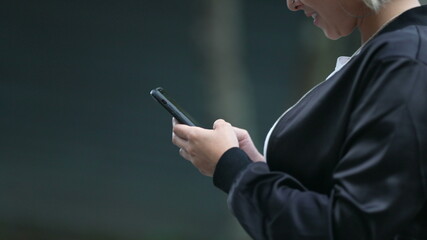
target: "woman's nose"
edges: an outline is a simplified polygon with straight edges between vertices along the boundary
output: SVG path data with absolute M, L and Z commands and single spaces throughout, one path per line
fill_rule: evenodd
M 287 0 L 287 6 L 289 10 L 294 11 L 298 11 L 303 5 L 300 0 Z

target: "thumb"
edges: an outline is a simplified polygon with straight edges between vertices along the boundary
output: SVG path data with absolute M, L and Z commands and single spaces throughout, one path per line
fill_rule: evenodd
M 231 124 L 222 119 L 219 119 L 215 121 L 213 125 L 213 128 L 214 130 L 220 128 L 227 126 L 231 126 Z

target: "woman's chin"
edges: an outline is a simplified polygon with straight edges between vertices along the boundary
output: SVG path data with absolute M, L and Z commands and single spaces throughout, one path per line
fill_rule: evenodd
M 331 40 L 337 40 L 343 37 L 345 37 L 349 35 L 353 32 L 353 28 L 352 30 L 347 32 L 333 31 L 328 31 L 328 29 L 322 29 L 326 37 Z
M 331 40 L 336 40 L 342 37 L 342 35 L 336 32 L 327 31 L 329 30 L 327 29 L 322 29 L 324 34 L 326 37 L 327 38 Z

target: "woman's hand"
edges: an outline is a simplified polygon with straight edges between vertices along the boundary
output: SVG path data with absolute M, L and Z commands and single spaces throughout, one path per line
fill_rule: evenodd
M 239 143 L 239 147 L 245 152 L 252 161 L 256 162 L 261 161 L 265 162 L 265 160 L 264 156 L 260 153 L 259 152 L 255 146 L 249 134 L 246 130 L 240 128 L 234 127 L 233 127 Z
M 213 125 L 213 129 L 206 129 L 179 124 L 174 118 L 173 121 L 173 128 L 172 141 L 176 146 L 180 148 L 180 155 L 191 162 L 203 174 L 209 176 L 213 176 L 217 163 L 222 155 L 229 149 L 233 147 L 239 147 L 239 141 L 235 129 L 228 123 L 221 119 L 215 121 Z

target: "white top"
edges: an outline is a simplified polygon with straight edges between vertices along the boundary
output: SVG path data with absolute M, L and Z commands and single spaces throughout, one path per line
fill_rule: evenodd
M 332 76 L 340 70 L 350 61 L 352 57 L 356 56 L 361 51 L 360 47 L 351 57 L 345 56 L 341 56 L 337 58 L 336 65 L 334 71 L 323 81 L 318 84 L 310 90 L 295 104 L 284 112 L 278 119 L 269 131 L 267 135 L 264 143 L 264 147 L 263 151 L 265 159 L 267 160 L 267 150 L 268 144 L 271 134 L 273 130 L 276 126 L 277 124 L 283 117 L 288 112 L 303 99 L 306 95 L 325 82 Z

